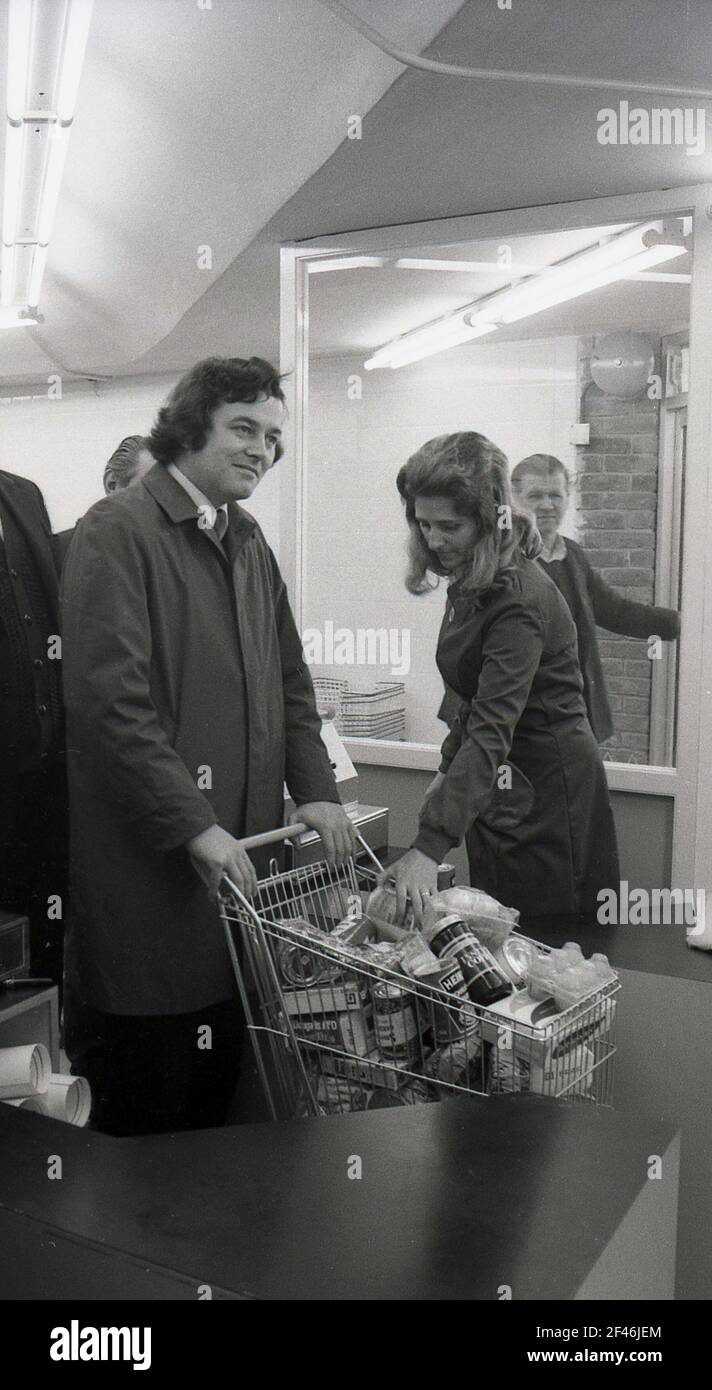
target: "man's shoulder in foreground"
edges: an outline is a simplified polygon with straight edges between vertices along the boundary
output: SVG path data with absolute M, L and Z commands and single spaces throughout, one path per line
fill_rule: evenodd
M 18 498 L 31 499 L 38 501 L 44 506 L 44 501 L 40 489 L 35 482 L 25 477 L 0 469 L 0 491 L 6 492 L 8 496 L 14 496 Z

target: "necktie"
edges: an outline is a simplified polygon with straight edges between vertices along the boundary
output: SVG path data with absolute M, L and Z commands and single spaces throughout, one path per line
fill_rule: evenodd
M 228 527 L 228 517 L 226 511 L 219 509 L 217 510 L 214 526 L 214 530 L 218 540 L 222 542 Z

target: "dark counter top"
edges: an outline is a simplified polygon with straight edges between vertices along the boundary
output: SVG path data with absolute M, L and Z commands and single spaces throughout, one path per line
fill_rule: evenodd
M 0 1105 L 0 1295 L 6 1298 L 98 1298 L 123 1259 L 130 1261 L 139 1279 L 152 1274 L 164 1281 L 173 1271 L 181 1291 L 120 1294 L 125 1297 L 195 1298 L 198 1284 L 209 1284 L 217 1296 L 260 1299 L 497 1300 L 499 1285 L 510 1284 L 515 1299 L 572 1299 L 647 1186 L 647 1155 L 667 1151 L 676 1129 L 659 1121 L 524 1095 L 465 1100 L 277 1124 L 253 1125 L 144 1139 L 113 1139 Z M 48 1181 L 47 1165 L 49 1154 L 62 1156 L 62 1181 Z M 96 1272 L 99 1250 L 112 1256 L 114 1273 Z M 358 1156 L 363 1177 L 349 1180 L 348 1167 Z

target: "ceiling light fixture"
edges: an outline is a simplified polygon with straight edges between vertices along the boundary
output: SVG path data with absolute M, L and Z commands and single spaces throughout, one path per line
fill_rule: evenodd
M 642 224 L 567 258 L 516 284 L 466 305 L 454 312 L 402 335 L 377 350 L 363 365 L 367 369 L 401 366 L 495 331 L 497 327 L 515 322 L 682 255 L 689 249 L 681 218 L 670 222 Z
M 38 0 L 10 0 L 8 23 L 7 121 L 2 237 L 0 303 L 4 309 L 16 308 L 18 247 L 34 247 L 26 289 L 28 306 L 36 313 L 60 191 L 92 15 L 93 0 L 65 0 L 59 52 L 52 52 L 42 28 L 42 7 Z M 26 126 L 41 121 L 49 130 L 38 198 L 28 188 Z M 35 53 L 41 55 L 43 69 L 55 79 L 54 110 L 28 110 L 28 89 Z M 37 210 L 33 235 L 18 237 L 18 230 L 25 196 Z M 19 310 L 11 324 L 37 322 L 37 318 Z M 4 315 L 0 314 L 0 327 L 9 325 Z
M 435 321 L 400 337 L 376 351 L 363 365 L 366 370 L 389 367 L 396 368 L 435 354 L 448 348 L 456 346 L 495 331 L 497 324 L 480 322 L 476 325 L 470 324 L 462 314 Z

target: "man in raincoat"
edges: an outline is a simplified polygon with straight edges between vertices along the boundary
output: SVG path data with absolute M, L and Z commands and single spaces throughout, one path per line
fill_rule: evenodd
M 279 569 L 256 521 L 240 506 L 280 455 L 284 402 L 277 371 L 262 359 L 209 358 L 185 374 L 160 412 L 149 442 L 157 464 L 137 485 L 98 502 L 79 523 L 65 563 L 62 597 L 72 839 L 70 917 L 67 923 L 65 1045 L 76 1069 L 88 1074 L 96 1095 L 93 1124 L 116 1135 L 223 1124 L 236 1081 L 243 1024 L 215 897 L 223 873 L 248 895 L 256 889 L 255 869 L 236 839 L 282 825 L 285 779 L 301 820 L 321 833 L 327 857 L 335 863 L 353 851 L 353 831 L 339 800 L 315 705 L 312 684 Z M 93 1018 L 91 1046 L 87 1047 L 87 1018 Z

